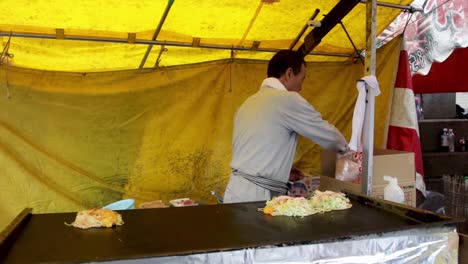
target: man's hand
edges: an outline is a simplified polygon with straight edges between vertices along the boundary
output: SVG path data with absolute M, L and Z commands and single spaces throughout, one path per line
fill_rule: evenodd
M 349 145 L 346 145 L 344 150 L 342 150 L 338 152 L 339 154 L 344 156 L 349 154 L 353 152 L 355 152 L 350 149 Z

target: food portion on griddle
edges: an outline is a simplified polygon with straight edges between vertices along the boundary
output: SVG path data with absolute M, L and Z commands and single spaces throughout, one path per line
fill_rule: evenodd
M 299 216 L 303 217 L 318 213 L 322 213 L 337 210 L 344 210 L 352 207 L 350 200 L 343 193 L 339 192 L 326 191 L 322 192 L 318 190 L 314 192 L 313 196 L 308 199 L 301 197 L 279 196 L 267 201 L 265 207 L 258 210 L 273 216 Z
M 140 204 L 140 208 L 164 208 L 169 207 L 161 200 L 154 200 L 156 201 L 152 201 L 143 203 Z
M 179 199 L 175 199 L 170 201 L 170 204 L 174 206 L 175 207 L 195 206 L 199 204 L 196 201 L 189 198 L 181 198 Z
M 87 210 L 78 212 L 76 216 L 75 221 L 70 224 L 64 223 L 67 225 L 79 228 L 86 229 L 96 227 L 111 227 L 115 225 L 123 225 L 124 222 L 120 214 L 114 211 L 107 209 L 91 209 Z

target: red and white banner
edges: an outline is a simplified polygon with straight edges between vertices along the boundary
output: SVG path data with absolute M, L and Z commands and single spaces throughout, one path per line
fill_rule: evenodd
M 378 36 L 379 45 L 383 45 L 404 31 L 404 36 L 407 42 L 406 50 L 408 51 L 408 58 L 412 73 L 425 75 L 429 72 L 433 62 L 441 62 L 448 58 L 456 48 L 468 47 L 468 0 L 414 0 L 411 5 L 422 11 L 411 14 L 410 12 L 403 12 Z
M 416 171 L 423 176 L 423 168 L 421 148 L 420 143 L 417 117 L 416 113 L 415 100 L 412 83 L 410 68 L 408 61 L 408 54 L 404 48 L 404 40 L 401 48 L 397 74 L 391 107 L 391 111 L 389 123 L 387 142 L 387 149 L 392 149 L 411 152 L 415 152 L 415 159 Z

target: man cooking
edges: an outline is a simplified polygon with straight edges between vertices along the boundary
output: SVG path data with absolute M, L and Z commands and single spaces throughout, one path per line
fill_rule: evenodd
M 299 53 L 289 50 L 282 50 L 275 54 L 269 62 L 267 72 L 268 77 L 262 83 L 259 91 L 247 99 L 239 108 L 234 119 L 233 142 L 233 158 L 231 163 L 232 173 L 225 191 L 223 202 L 228 203 L 269 200 L 273 196 L 285 194 L 288 190 L 287 183 L 296 150 L 298 133 L 323 147 L 341 153 L 348 151 L 348 144 L 340 132 L 326 121 L 322 119 L 321 114 L 314 109 L 299 93 L 306 74 L 306 64 L 303 58 Z

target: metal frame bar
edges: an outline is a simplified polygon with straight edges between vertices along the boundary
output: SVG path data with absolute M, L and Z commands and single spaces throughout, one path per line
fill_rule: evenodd
M 391 8 L 404 10 L 412 12 L 418 11 L 416 12 L 422 12 L 422 9 L 416 8 L 410 5 L 407 6 L 394 4 L 383 2 L 376 2 L 377 6 L 379 6 Z M 367 1 L 365 0 L 361 0 L 360 3 L 367 3 Z
M 375 98 L 371 91 L 370 87 L 366 86 L 366 101 L 365 116 L 363 134 L 363 165 L 362 163 L 363 172 L 361 188 L 361 192 L 366 195 L 370 196 L 372 193 L 373 167 L 374 133 Z M 367 38 L 366 46 L 365 69 L 365 75 L 375 75 L 376 69 L 376 29 L 377 7 L 377 0 L 371 0 L 366 3 L 366 40 Z
M 309 26 L 307 21 L 306 23 L 295 39 L 291 44 L 289 48 L 291 50 L 292 50 L 300 39 L 307 29 Z M 319 9 L 315 9 L 314 13 L 312 15 L 309 20 L 314 20 L 316 18 L 320 11 Z
M 63 40 L 88 41 L 99 42 L 122 43 L 128 44 L 128 39 L 124 38 L 112 38 L 94 37 L 72 36 L 65 36 Z M 161 41 L 151 40 L 140 40 L 136 39 L 134 44 L 156 45 L 160 45 L 180 47 L 192 47 L 192 43 L 174 42 Z M 51 39 L 56 39 L 56 35 L 48 34 L 24 33 L 0 32 L 0 36 L 6 36 L 19 37 L 28 38 Z M 218 45 L 214 45 L 200 44 L 199 48 L 218 49 L 228 50 L 247 51 L 251 51 L 251 47 L 238 46 Z M 339 57 L 352 57 L 353 54 L 340 53 L 322 52 L 311 52 L 306 55 L 326 56 Z M 275 49 L 259 48 L 255 51 L 262 52 L 271 52 L 275 53 L 281 49 Z
M 165 10 L 155 31 L 153 35 L 152 40 L 155 41 L 161 30 L 163 25 L 172 6 L 174 2 L 174 0 L 169 0 Z M 152 49 L 153 45 L 154 44 L 150 44 L 148 47 L 146 52 L 139 66 L 139 69 L 142 69 Z
M 241 45 L 245 40 L 250 32 L 250 31 L 253 26 L 253 25 L 258 17 L 262 8 L 264 4 L 263 2 L 259 2 L 259 3 L 254 14 L 250 20 L 249 24 L 248 25 L 243 34 L 242 38 L 239 40 L 238 45 Z
M 357 57 L 358 57 L 362 64 L 364 65 L 365 63 L 362 57 L 361 56 L 359 51 L 353 41 L 346 28 L 342 22 L 341 20 L 339 23 L 343 29 L 348 38 L 354 49 Z

